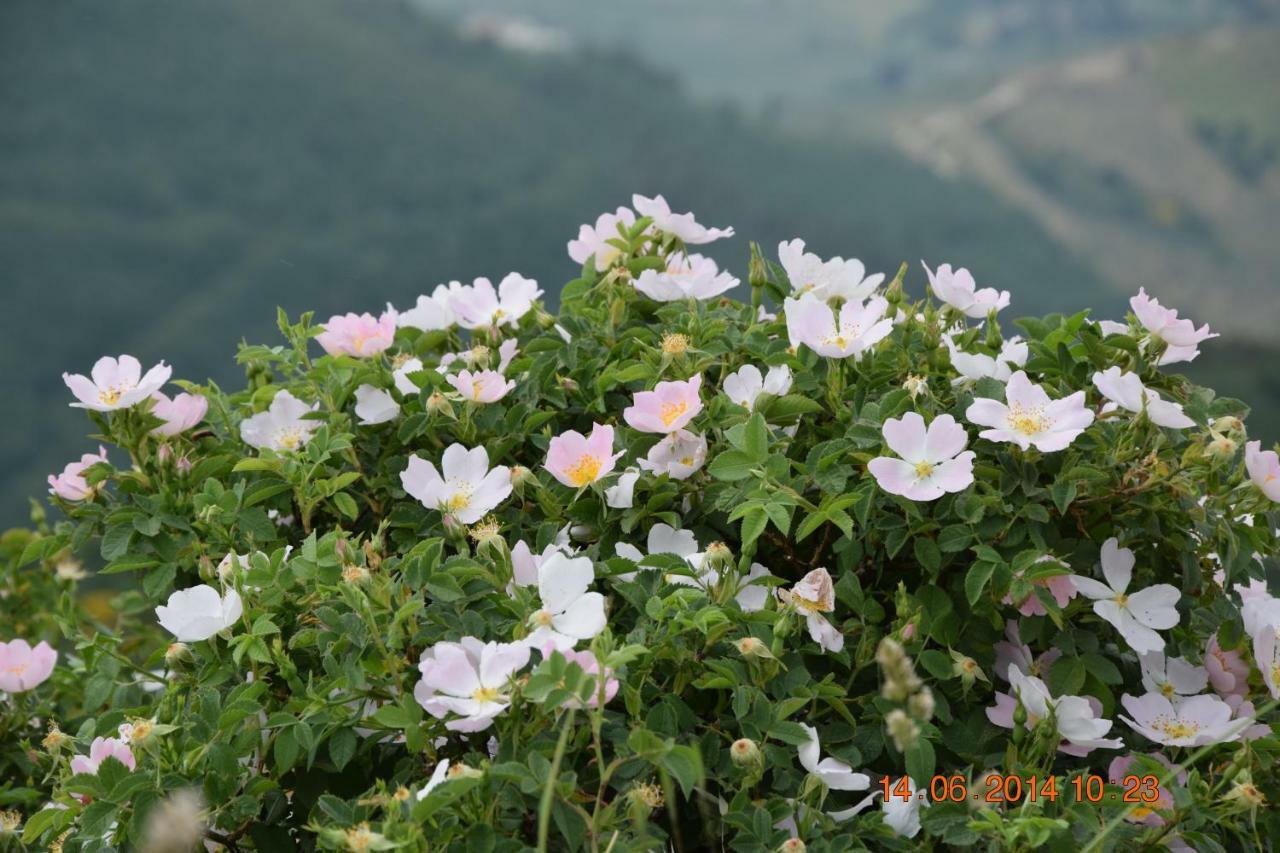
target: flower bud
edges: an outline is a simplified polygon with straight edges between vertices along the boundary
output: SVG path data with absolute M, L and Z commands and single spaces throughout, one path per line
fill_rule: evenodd
M 767 286 L 769 279 L 768 267 L 759 244 L 752 242 L 750 246 L 750 254 L 748 268 L 748 282 L 750 287 L 754 289 Z
M 1237 442 L 1225 435 L 1214 433 L 1212 439 L 1206 447 L 1206 452 L 1210 457 L 1216 461 L 1227 461 L 1235 455 L 1237 448 Z
M 804 841 L 799 838 L 793 837 L 783 842 L 778 849 L 779 853 L 805 853 L 806 845 Z
M 15 810 L 0 811 L 0 835 L 16 834 L 22 825 L 22 817 L 20 813 Z
M 456 417 L 452 406 L 442 393 L 435 391 L 428 397 L 426 405 L 426 410 L 429 414 L 442 416 L 451 419 Z
M 60 751 L 63 746 L 69 742 L 70 737 L 61 731 L 56 723 L 51 722 L 47 733 L 41 743 L 43 748 L 50 754 L 55 755 Z
M 174 454 L 168 443 L 162 443 L 156 452 L 156 461 L 162 465 L 167 465 L 172 462 Z
M 447 772 L 447 779 L 452 780 L 462 778 L 481 778 L 484 774 L 483 770 L 471 767 L 470 766 L 459 762 L 451 765 Z
M 740 738 L 732 743 L 730 750 L 730 756 L 733 763 L 740 768 L 758 767 L 763 765 L 763 756 L 758 746 L 753 740 L 746 738 Z
M 703 568 L 713 570 L 719 574 L 733 567 L 734 563 L 734 555 L 732 551 L 724 542 L 716 541 L 707 546 L 704 556 Z
M 930 391 L 927 378 L 916 374 L 910 374 L 903 383 L 902 387 L 909 393 L 913 400 L 921 396 L 929 397 Z
M 1216 419 L 1211 423 L 1210 428 L 1214 433 L 1223 433 L 1235 436 L 1239 436 L 1245 434 L 1245 426 L 1243 421 L 1239 417 L 1233 416 L 1223 416 Z
M 175 669 L 183 665 L 192 661 L 193 657 L 190 647 L 186 643 L 180 642 L 174 642 L 168 646 L 164 655 L 166 665 L 171 669 Z
M 932 718 L 935 710 L 935 701 L 929 688 L 925 685 L 908 700 L 908 710 L 913 717 L 926 722 Z
M 748 636 L 737 640 L 734 644 L 737 650 L 743 657 L 750 658 L 760 658 L 773 659 L 774 656 L 769 648 L 764 642 L 757 638 Z
M 893 709 L 885 718 L 886 729 L 898 750 L 904 752 L 917 741 L 920 731 L 915 722 L 904 712 L 900 709 Z
M 513 487 L 519 495 L 527 485 L 537 482 L 537 478 L 527 467 L 516 465 L 510 468 L 510 479 Z
M 1234 782 L 1230 790 L 1222 798 L 1225 805 L 1240 810 L 1254 810 L 1266 804 L 1266 798 L 1263 792 L 1247 776 Z
M 985 674 L 978 665 L 977 661 L 972 658 L 953 651 L 953 673 L 962 680 L 964 687 L 971 687 L 977 679 L 987 681 Z
M 344 566 L 342 572 L 342 578 L 346 583 L 355 584 L 363 584 L 369 580 L 370 574 L 366 567 L 353 563 Z

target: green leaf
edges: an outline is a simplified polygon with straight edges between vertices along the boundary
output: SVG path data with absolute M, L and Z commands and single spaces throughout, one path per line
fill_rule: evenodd
M 933 540 L 923 536 L 918 536 L 914 541 L 913 549 L 916 560 L 923 568 L 931 574 L 935 574 L 941 568 L 941 553 L 938 546 Z
M 677 745 L 672 747 L 670 751 L 659 764 L 672 775 L 680 786 L 684 795 L 688 798 L 696 786 L 700 785 L 703 779 L 703 766 L 700 754 L 696 748 L 689 746 Z
M 743 449 L 747 456 L 757 463 L 762 463 L 767 459 L 769 451 L 769 431 L 764 419 L 760 413 L 756 412 L 751 416 L 746 425 Z
M 328 747 L 331 760 L 339 771 L 345 768 L 355 754 L 357 746 L 357 737 L 354 731 L 346 727 L 335 732 L 329 739 Z
M 339 512 L 350 519 L 358 518 L 359 510 L 357 503 L 351 495 L 345 492 L 338 492 L 332 496 L 332 500 Z
M 743 451 L 729 450 L 718 455 L 711 463 L 708 468 L 709 473 L 717 479 L 725 481 L 736 481 L 752 476 L 751 469 L 757 467 L 757 463 Z
M 970 568 L 965 579 L 965 591 L 968 602 L 973 606 L 980 599 L 994 572 L 995 564 L 984 561 L 979 561 Z
M 905 764 L 907 772 L 918 788 L 927 788 L 936 766 L 936 758 L 934 749 L 931 742 L 926 738 L 922 736 L 908 746 L 904 754 Z

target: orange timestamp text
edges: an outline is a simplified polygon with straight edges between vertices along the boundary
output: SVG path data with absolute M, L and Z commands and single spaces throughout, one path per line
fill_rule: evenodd
M 1060 797 L 1082 802 L 1132 804 L 1149 807 L 1161 800 L 1160 780 L 1157 776 L 1132 774 L 1110 781 L 1111 789 L 1101 775 L 1084 774 L 1067 778 L 1008 775 L 991 773 L 971 782 L 965 775 L 933 775 L 928 786 L 928 798 L 934 802 L 973 802 L 995 804 L 1046 801 L 1055 803 Z M 919 790 L 913 788 L 908 777 L 885 777 L 880 780 L 881 792 L 886 799 L 893 798 L 908 802 Z

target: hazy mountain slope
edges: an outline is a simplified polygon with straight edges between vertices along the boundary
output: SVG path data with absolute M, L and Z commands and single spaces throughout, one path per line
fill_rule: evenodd
M 744 273 L 747 237 L 770 243 L 801 234 L 819 251 L 858 255 L 881 270 L 921 256 L 966 262 L 985 283 L 1020 289 L 1023 310 L 1070 306 L 1098 291 L 1093 274 L 1007 206 L 972 185 L 939 180 L 885 148 L 790 142 L 723 109 L 693 108 L 672 81 L 609 53 L 533 61 L 458 41 L 451 29 L 393 2 L 120 0 L 112 3 L 19 1 L 0 5 L 0 278 L 7 298 L 3 337 L 4 393 L 13 413 L 0 428 L 0 465 L 7 482 L 1 518 L 17 520 L 24 494 L 41 489 L 45 475 L 85 449 L 83 418 L 69 409 L 59 373 L 86 370 L 101 353 L 133 352 L 149 362 L 166 357 L 181 377 L 231 379 L 235 339 L 272 340 L 274 306 L 321 311 L 375 309 L 388 299 L 404 304 L 437 281 L 518 270 L 539 278 L 552 293 L 575 272 L 562 247 L 580 222 L 640 191 L 661 192 L 715 224 L 734 224 L 742 237 L 716 248 L 720 258 Z

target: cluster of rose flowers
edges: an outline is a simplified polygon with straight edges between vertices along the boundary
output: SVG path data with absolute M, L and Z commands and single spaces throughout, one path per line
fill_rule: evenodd
M 1061 573 L 1039 581 L 1062 606 L 1078 595 L 1093 600 L 1092 608 L 1140 658 L 1145 694 L 1122 696 L 1123 722 L 1152 742 L 1169 746 L 1196 746 L 1258 736 L 1270 730 L 1257 722 L 1247 686 L 1255 664 L 1273 698 L 1280 698 L 1280 601 L 1259 581 L 1235 587 L 1254 653 L 1253 662 L 1210 637 L 1201 663 L 1166 655 L 1162 633 L 1179 624 L 1178 589 L 1165 583 L 1131 590 L 1135 543 L 1112 537 L 1100 549 L 1101 580 L 1060 564 Z M 912 411 L 882 423 L 886 451 L 866 466 L 881 490 L 911 501 L 928 502 L 972 486 L 977 451 L 970 449 L 970 424 L 983 439 L 1049 454 L 1064 451 L 1099 418 L 1144 417 L 1162 428 L 1181 430 L 1197 426 L 1179 406 L 1118 366 L 1094 373 L 1090 388 L 1055 398 L 1026 374 L 1027 342 L 1009 338 L 996 356 L 965 352 L 955 342 L 964 320 L 943 336 L 957 384 L 992 378 L 1005 384 L 1004 400 L 977 397 L 964 413 L 967 425 L 944 413 L 929 421 Z M 531 602 L 526 636 L 518 641 L 472 637 L 438 642 L 422 654 L 415 699 L 452 732 L 484 731 L 510 707 L 512 679 L 538 654 L 561 653 L 600 680 L 599 702 L 612 700 L 619 683 L 584 646 L 607 627 L 607 611 L 591 559 L 576 555 L 567 532 L 539 554 L 522 541 L 511 547 L 514 578 L 506 593 Z M 517 328 L 542 294 L 536 282 L 512 272 L 495 287 L 488 278 L 439 286 L 409 310 L 331 317 L 316 340 L 327 354 L 377 360 L 394 345 L 397 328 L 469 330 L 497 347 L 445 354 L 432 366 L 415 357 L 389 363 L 384 386 L 363 384 L 355 394 L 354 414 L 363 428 L 395 421 L 406 398 L 430 393 L 430 405 L 499 405 L 521 380 L 508 372 L 517 354 Z M 629 508 L 640 477 L 687 479 L 707 464 L 708 442 L 697 426 L 709 392 L 751 411 L 762 394 L 784 395 L 794 382 L 789 368 L 745 366 L 723 377 L 717 392 L 698 374 L 636 392 L 619 417 L 628 429 L 658 437 L 647 454 L 630 465 L 616 447 L 616 427 L 596 422 L 587 435 L 569 429 L 552 437 L 542 466 L 570 489 L 600 489 L 610 509 Z M 827 358 L 860 361 L 889 335 L 898 321 L 882 291 L 884 275 L 868 275 L 860 261 L 817 257 L 799 239 L 780 244 L 777 254 L 793 288 L 781 307 L 790 344 Z M 583 226 L 568 248 L 571 259 L 604 273 L 623 255 L 619 235 L 646 216 L 654 245 L 673 246 L 662 269 L 646 269 L 629 281 L 641 296 L 659 302 L 715 299 L 740 283 L 709 258 L 683 249 L 733 235 L 672 211 L 664 199 L 635 196 L 632 203 Z M 637 562 L 653 554 L 674 555 L 689 571 L 667 573 L 668 582 L 708 589 L 733 575 L 738 606 L 747 611 L 765 609 L 771 597 L 803 618 L 813 642 L 830 653 L 842 649 L 845 636 L 826 618 L 836 607 L 831 575 L 819 567 L 789 588 L 774 588 L 768 567 L 756 563 L 740 577 L 720 545 L 702 547 L 691 531 L 659 523 L 649 528 L 644 548 L 620 542 L 615 553 Z M 1093 696 L 1053 695 L 1044 679 L 1057 650 L 1034 656 L 1010 620 L 1007 641 L 998 645 L 995 672 L 1008 686 L 987 712 L 992 724 L 1013 729 L 1017 708 L 1028 730 L 1052 715 L 1065 754 L 1124 747 Z M 453 443 L 436 460 L 412 455 L 400 477 L 405 493 L 451 525 L 480 525 L 511 496 L 519 468 L 492 464 L 486 448 Z M 162 363 L 143 373 L 138 360 L 128 355 L 97 361 L 89 376 L 63 375 L 77 405 L 103 414 L 141 406 L 162 423 L 153 432 L 163 440 L 201 424 L 208 404 L 199 394 L 164 395 L 171 368 Z M 240 595 L 229 583 L 224 592 L 206 584 L 174 592 L 155 614 L 179 644 L 196 643 L 235 629 L 244 610 Z M 1212 334 L 1141 291 L 1129 301 L 1137 324 L 1101 322 L 1101 332 L 1133 335 L 1157 352 L 1159 365 L 1191 360 Z M 297 453 L 323 423 L 314 416 L 319 407 L 281 389 L 266 410 L 241 420 L 238 433 L 246 446 L 279 454 Z M 978 288 L 970 272 L 944 264 L 926 271 L 932 295 L 960 317 L 990 321 L 1010 303 L 1010 293 Z M 11 693 L 37 688 L 53 671 L 58 655 L 47 643 L 0 642 L 0 690 Z M 869 778 L 834 758 L 819 759 L 818 730 L 807 728 L 812 740 L 798 749 L 800 765 L 836 790 L 866 790 Z M 94 499 L 98 487 L 85 479 L 88 468 L 108 461 L 101 447 L 49 478 L 50 492 L 69 504 Z M 1280 457 L 1252 440 L 1243 453 L 1249 479 L 1269 501 L 1280 501 Z M 918 832 L 923 793 L 907 802 L 884 801 L 887 822 L 905 836 Z M 73 769 L 91 773 L 106 754 L 136 766 L 124 739 L 98 738 Z M 412 374 L 433 368 L 443 374 L 454 394 L 422 389 Z M 1028 616 L 1047 612 L 1035 595 L 1006 603 Z M 446 781 L 443 763 L 419 796 Z

